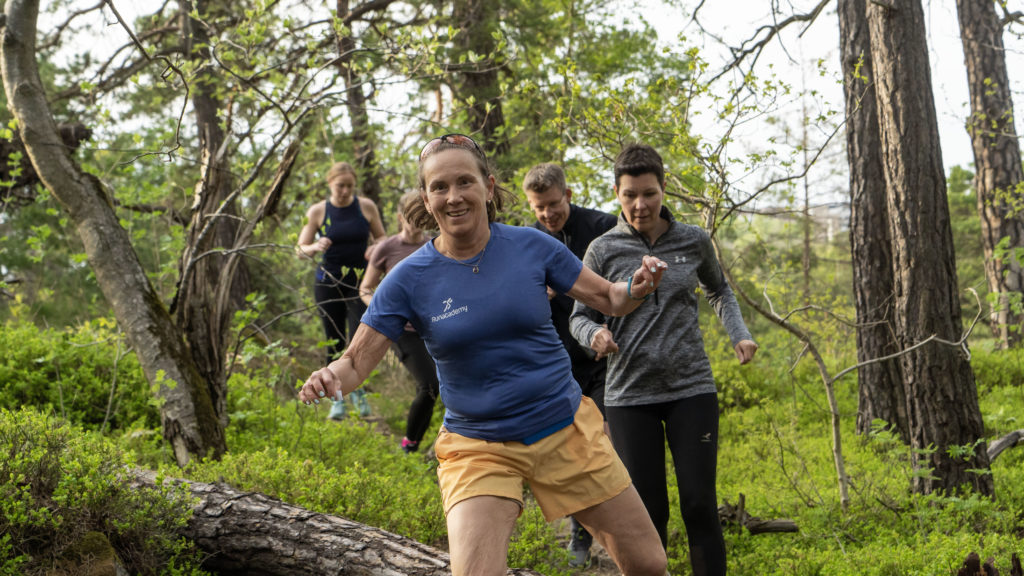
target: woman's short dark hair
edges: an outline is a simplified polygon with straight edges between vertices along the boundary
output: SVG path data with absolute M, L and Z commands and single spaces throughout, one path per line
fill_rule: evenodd
M 490 168 L 489 161 L 477 147 L 471 148 L 446 141 L 442 141 L 433 146 L 425 155 L 421 154 L 418 170 L 418 177 L 420 194 L 419 198 L 408 203 L 405 208 L 404 217 L 410 224 L 424 230 L 433 230 L 439 228 L 434 216 L 427 211 L 422 197 L 425 192 L 425 182 L 423 172 L 424 160 L 440 151 L 456 149 L 464 151 L 473 155 L 481 175 L 485 180 L 494 173 Z M 495 189 L 491 200 L 487 201 L 486 207 L 489 222 L 495 222 L 498 214 L 504 209 L 505 205 L 514 202 L 515 198 L 510 191 L 500 184 L 495 175 Z
M 645 174 L 654 174 L 657 178 L 660 186 L 664 189 L 665 175 L 663 159 L 657 151 L 649 145 L 638 143 L 631 143 L 622 148 L 614 162 L 614 181 L 617 188 L 622 175 L 627 175 L 635 177 Z

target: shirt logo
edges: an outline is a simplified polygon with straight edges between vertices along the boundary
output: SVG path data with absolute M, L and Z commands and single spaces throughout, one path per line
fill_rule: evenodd
M 434 323 L 450 318 L 468 311 L 468 306 L 461 306 L 456 308 L 452 308 L 453 298 L 450 297 L 441 301 L 444 306 L 444 310 L 439 314 L 431 317 L 431 322 Z
M 679 255 L 675 256 L 675 263 L 682 263 L 686 262 L 686 256 L 677 256 Z

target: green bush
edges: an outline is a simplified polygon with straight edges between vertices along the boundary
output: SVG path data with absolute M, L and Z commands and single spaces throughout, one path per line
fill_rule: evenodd
M 1024 348 L 1019 348 L 1007 350 L 990 350 L 983 347 L 972 347 L 971 365 L 974 370 L 976 382 L 979 389 L 986 390 L 1003 387 L 1016 388 L 1020 389 L 1024 388 Z
M 132 488 L 127 484 L 126 475 L 133 463 L 108 440 L 31 409 L 12 411 L 0 408 L 0 555 L 0 574 L 43 574 L 80 546 L 90 532 L 104 535 L 127 568 L 134 574 L 203 574 L 198 569 L 198 558 L 190 545 L 176 535 L 191 516 L 191 500 L 186 489 L 170 486 L 153 489 Z
M 236 373 L 230 380 L 228 401 L 231 423 L 228 429 L 228 444 L 231 451 L 218 462 L 208 460 L 193 464 L 185 471 L 187 477 L 202 481 L 223 480 L 241 489 L 258 491 L 307 508 L 344 517 L 429 543 L 437 544 L 445 539 L 446 531 L 436 476 L 436 461 L 417 455 L 404 455 L 393 436 L 353 416 L 343 422 L 327 421 L 328 402 L 312 409 L 294 400 L 283 401 L 275 383 L 259 381 Z
M 0 407 L 14 410 L 23 406 L 32 406 L 92 430 L 114 430 L 132 426 L 150 428 L 159 427 L 159 413 L 153 395 L 134 354 L 130 351 L 111 321 L 100 319 L 73 328 L 41 330 L 29 322 L 12 320 L 0 325 Z

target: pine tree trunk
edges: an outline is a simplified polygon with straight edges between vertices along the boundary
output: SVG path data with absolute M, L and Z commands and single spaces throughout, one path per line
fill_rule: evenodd
M 493 0 L 465 0 L 454 2 L 453 21 L 460 30 L 457 40 L 459 53 L 466 54 L 472 52 L 484 58 L 475 63 L 466 62 L 459 70 L 459 81 L 455 92 L 458 99 L 464 102 L 473 101 L 468 110 L 471 130 L 481 134 L 481 144 L 489 155 L 500 155 L 508 152 L 508 140 L 499 133 L 504 124 L 499 83 L 499 71 L 501 64 L 495 57 L 497 43 L 492 33 L 496 29 L 499 16 L 500 3 Z
M 931 84 L 922 6 L 919 0 L 912 0 L 887 6 L 870 2 L 867 9 L 885 177 L 888 191 L 888 213 L 892 243 L 896 340 L 902 350 L 935 335 L 950 342 L 960 340 L 962 329 L 952 234 Z M 988 469 L 983 426 L 972 369 L 965 354 L 934 342 L 899 357 L 907 396 L 913 464 L 917 471 L 931 469 L 931 474 L 915 474 L 914 489 L 919 492 L 943 491 L 951 493 L 963 484 L 986 495 L 993 492 L 992 476 L 975 474 L 972 469 Z M 966 447 L 965 457 L 949 453 L 958 447 Z
M 840 43 L 847 123 L 846 128 L 851 200 L 850 238 L 853 267 L 853 287 L 857 316 L 857 350 L 859 363 L 896 353 L 894 338 L 892 259 L 886 202 L 885 178 L 879 143 L 880 139 L 866 12 L 866 0 L 839 0 Z M 894 427 L 906 442 L 910 438 L 905 394 L 897 360 L 867 364 L 858 369 L 858 408 L 856 426 L 858 433 L 869 433 L 873 421 L 882 420 Z
M 337 64 L 346 86 L 346 104 L 352 128 L 352 135 L 355 151 L 355 165 L 359 171 L 361 184 L 360 194 L 379 204 L 382 187 L 370 129 L 370 121 L 367 108 L 367 98 L 363 89 L 363 78 L 352 69 L 351 61 L 357 47 L 352 34 L 340 35 L 337 42 L 339 53 Z M 336 16 L 345 22 L 346 26 L 351 26 L 349 0 L 336 0 Z M 383 3 L 379 9 L 386 7 L 388 3 Z
M 1012 98 L 1006 65 L 1001 22 L 992 1 L 956 0 L 971 101 L 971 117 L 967 125 L 972 143 L 976 170 L 975 185 L 979 215 L 981 221 L 985 271 L 990 293 L 999 295 L 998 304 L 990 319 L 993 331 L 1005 348 L 1022 343 L 1021 325 L 1024 317 L 1010 308 L 1010 295 L 1024 293 L 1024 270 L 1015 259 L 997 257 L 996 248 L 1001 240 L 1007 239 L 1009 248 L 1024 246 L 1024 213 L 1014 213 L 1011 204 L 1024 201 L 1024 192 L 1017 189 L 1024 179 L 1020 147 L 1015 129 Z

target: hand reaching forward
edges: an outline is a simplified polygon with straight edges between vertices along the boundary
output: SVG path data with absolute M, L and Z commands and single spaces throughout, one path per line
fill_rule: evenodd
M 342 400 L 341 382 L 334 373 L 328 367 L 324 367 L 314 372 L 313 372 L 299 390 L 299 400 L 303 402 L 307 405 L 314 404 L 319 404 L 321 399 L 331 399 L 336 402 Z

